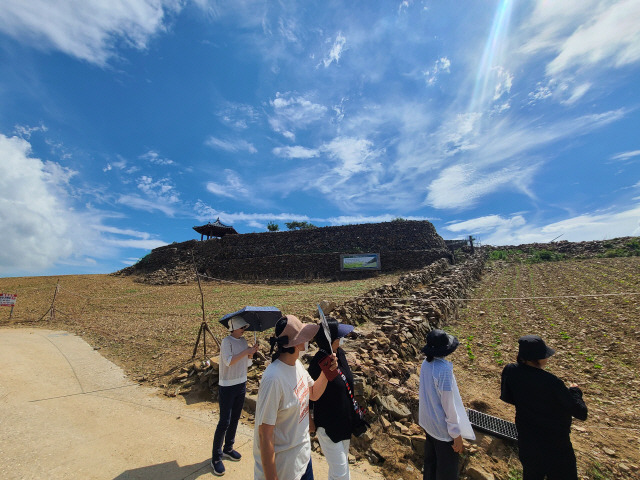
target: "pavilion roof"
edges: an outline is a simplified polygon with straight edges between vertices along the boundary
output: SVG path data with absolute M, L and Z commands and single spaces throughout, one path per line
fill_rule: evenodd
M 205 235 L 211 237 L 223 237 L 224 235 L 235 234 L 239 233 L 231 226 L 226 225 L 221 222 L 218 217 L 215 222 L 211 223 L 211 222 L 201 226 L 194 226 L 193 229 L 202 235 Z

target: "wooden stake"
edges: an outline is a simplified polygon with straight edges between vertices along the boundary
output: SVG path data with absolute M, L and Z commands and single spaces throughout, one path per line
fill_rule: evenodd
M 197 270 L 193 253 L 191 250 L 192 261 L 199 288 L 201 299 L 202 321 L 198 333 L 197 339 L 193 350 L 192 357 L 193 359 L 196 355 L 201 336 L 203 341 L 204 355 L 205 360 L 207 356 L 206 334 L 209 333 L 216 343 L 220 350 L 220 343 L 216 336 L 212 332 L 206 321 L 206 317 L 205 313 L 203 292 L 201 286 L 200 277 Z
M 44 317 L 48 314 L 50 314 L 50 321 L 56 320 L 55 319 L 55 302 L 59 288 L 59 279 L 58 279 L 55 290 L 51 305 L 47 311 L 46 311 L 40 319 L 40 321 L 44 319 Z

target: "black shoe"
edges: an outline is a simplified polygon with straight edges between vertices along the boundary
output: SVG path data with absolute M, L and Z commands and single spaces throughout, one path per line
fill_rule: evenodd
M 227 451 L 223 451 L 222 455 L 222 459 L 223 458 L 236 462 L 241 460 L 242 455 L 237 451 L 232 449 L 232 450 Z
M 215 463 L 212 459 L 210 463 L 213 470 L 214 475 L 219 476 L 223 476 L 225 473 L 225 468 L 223 462 L 220 460 L 215 461 Z

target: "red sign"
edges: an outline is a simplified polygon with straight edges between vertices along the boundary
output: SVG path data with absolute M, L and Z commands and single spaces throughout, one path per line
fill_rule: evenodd
M 9 306 L 13 307 L 15 304 L 17 296 L 17 294 L 12 294 L 0 293 L 0 306 Z

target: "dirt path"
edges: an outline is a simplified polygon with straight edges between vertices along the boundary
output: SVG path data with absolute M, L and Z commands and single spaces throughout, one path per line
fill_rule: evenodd
M 160 397 L 155 389 L 135 384 L 125 376 L 122 370 L 104 358 L 80 338 L 65 332 L 36 329 L 0 329 L 0 460 L 0 479 L 152 479 L 163 480 L 214 478 L 209 465 L 212 436 L 217 417 L 210 405 L 185 405 L 184 400 Z M 245 458 L 239 463 L 226 462 L 228 479 L 253 479 L 252 428 L 240 424 L 235 447 Z M 372 466 L 355 465 L 351 468 L 353 480 L 382 479 Z M 314 470 L 318 480 L 327 477 L 324 459 L 314 455 Z

